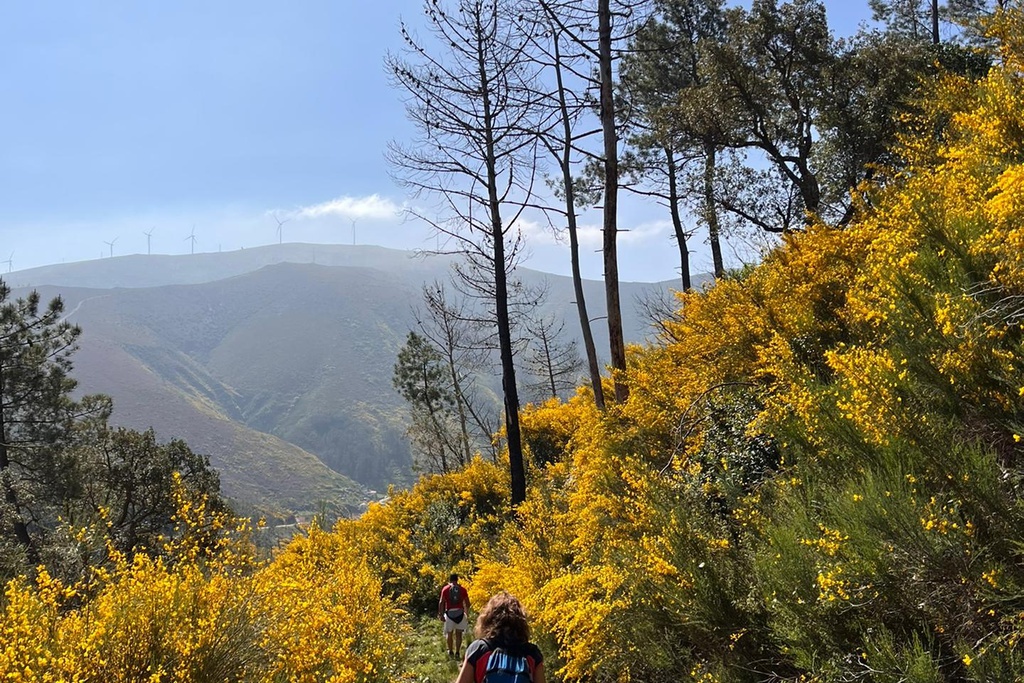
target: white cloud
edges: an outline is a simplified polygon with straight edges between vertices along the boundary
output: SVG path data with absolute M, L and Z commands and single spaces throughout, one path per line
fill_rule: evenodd
M 577 232 L 579 242 L 582 247 L 594 250 L 601 248 L 603 244 L 603 232 L 601 226 L 590 224 L 578 225 Z
M 561 244 L 564 240 L 550 228 L 547 224 L 538 222 L 521 216 L 512 227 L 519 230 L 527 241 L 528 244 Z
M 637 245 L 668 237 L 671 233 L 671 225 L 668 221 L 656 220 L 633 225 L 625 225 L 620 222 L 618 239 L 620 244 Z M 541 246 L 560 245 L 568 245 L 568 234 L 565 229 L 554 231 L 548 224 L 521 218 L 516 224 L 530 244 Z M 602 228 L 599 224 L 581 223 L 576 230 L 581 247 L 589 249 L 600 249 L 603 243 Z
M 633 226 L 623 225 L 620 223 L 619 242 L 629 244 L 637 244 L 649 242 L 656 239 L 666 239 L 672 232 L 671 223 L 665 219 L 641 223 Z
M 377 194 L 363 197 L 355 197 L 343 196 L 317 204 L 303 207 L 288 213 L 296 219 L 316 219 L 328 217 L 340 217 L 350 219 L 393 219 L 401 213 L 403 207 L 390 200 Z

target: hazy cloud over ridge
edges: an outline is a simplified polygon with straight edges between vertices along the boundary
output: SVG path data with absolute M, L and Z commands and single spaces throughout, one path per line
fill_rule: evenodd
M 664 220 L 654 220 L 641 223 L 634 226 L 619 228 L 618 239 L 619 244 L 640 244 L 659 239 L 665 238 L 672 233 L 671 222 Z M 568 234 L 566 229 L 554 231 L 547 225 L 529 220 L 520 219 L 516 224 L 522 232 L 533 244 L 544 245 L 568 245 Z M 599 249 L 603 243 L 602 227 L 598 224 L 585 223 L 578 226 L 578 237 L 581 247 L 592 249 Z
M 305 206 L 291 212 L 290 215 L 297 219 L 316 219 L 330 217 L 338 217 L 352 219 L 391 219 L 397 217 L 402 211 L 403 207 L 390 199 L 376 194 L 363 197 L 342 196 L 321 203 Z

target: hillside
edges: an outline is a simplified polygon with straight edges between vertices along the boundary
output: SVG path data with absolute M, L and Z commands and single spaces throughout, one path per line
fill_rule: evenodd
M 110 313 L 109 308 L 119 305 L 116 298 L 96 290 L 60 290 L 73 319 L 84 327 L 73 369 L 82 393 L 105 393 L 115 399 L 114 424 L 142 429 L 152 426 L 161 439 L 184 438 L 196 452 L 208 454 L 214 467 L 220 472 L 223 490 L 238 511 L 267 515 L 272 519 L 286 520 L 294 513 L 326 509 L 342 514 L 358 509 L 370 496 L 362 486 L 326 467 L 317 457 L 280 438 L 247 427 L 238 420 L 239 415 L 232 407 L 231 390 L 217 381 L 186 354 L 169 347 L 144 326 L 128 317 Z M 39 288 L 47 299 L 59 293 L 56 288 Z
M 447 277 L 448 258 L 413 258 L 410 253 L 370 247 L 285 245 L 236 252 L 174 257 L 122 257 L 12 273 L 11 282 L 22 283 L 45 277 L 53 282 L 39 288 L 44 297 L 63 295 L 69 318 L 84 329 L 74 368 L 82 391 L 107 393 L 115 399 L 115 423 L 138 428 L 153 426 L 161 438 L 182 437 L 198 451 L 208 453 L 221 474 L 226 492 L 241 503 L 285 512 L 316 509 L 324 503 L 348 509 L 365 496 L 348 478 L 374 489 L 408 481 L 411 473 L 405 406 L 391 386 L 391 372 L 398 349 L 414 323 L 413 311 L 425 283 Z M 526 270 L 520 274 L 528 284 L 548 287 L 547 311 L 568 318 L 567 331 L 575 331 L 571 280 Z M 641 341 L 647 325 L 631 304 L 651 288 L 664 294 L 669 287 L 623 283 L 627 339 Z M 586 283 L 593 317 L 603 316 L 602 283 Z M 606 330 L 595 325 L 599 348 L 605 349 Z M 288 261 L 316 253 L 318 263 Z M 81 288 L 80 283 L 101 284 L 103 288 Z
M 11 287 L 34 287 L 52 285 L 106 289 L 154 287 L 173 284 L 193 284 L 216 281 L 255 271 L 267 266 L 285 263 L 308 264 L 342 267 L 356 266 L 409 272 L 436 270 L 438 261 L 449 261 L 443 257 L 418 258 L 414 253 L 369 245 L 336 245 L 290 243 L 224 252 L 173 255 L 130 255 L 45 266 L 17 271 L 4 275 L 4 279 Z

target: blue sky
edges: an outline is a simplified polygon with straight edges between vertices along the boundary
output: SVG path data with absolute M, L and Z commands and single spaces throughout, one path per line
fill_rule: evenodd
M 399 47 L 399 18 L 417 24 L 421 0 L 306 0 L 294 3 L 266 0 L 136 2 L 43 0 L 5 3 L 0 8 L 0 127 L 0 273 L 35 266 L 146 252 L 148 231 L 152 253 L 183 254 L 192 249 L 187 237 L 195 226 L 196 251 L 224 251 L 278 242 L 277 220 L 284 220 L 283 241 L 370 244 L 410 249 L 431 247 L 434 243 L 425 227 L 403 222 L 394 212 L 406 198 L 390 178 L 383 154 L 388 140 L 411 138 L 398 93 L 389 87 L 382 63 L 385 52 Z M 675 246 L 659 209 L 634 203 L 623 211 L 620 274 L 624 280 L 653 281 L 677 278 Z M 529 266 L 562 274 L 568 271 L 567 248 L 541 232 L 531 234 Z M 866 0 L 829 0 L 829 21 L 838 34 L 849 34 L 870 15 Z M 586 276 L 600 278 L 600 255 L 589 247 L 583 262 Z M 695 269 L 708 269 L 710 260 L 701 244 L 695 244 Z M 598 246 L 597 216 L 590 216 L 587 247 Z

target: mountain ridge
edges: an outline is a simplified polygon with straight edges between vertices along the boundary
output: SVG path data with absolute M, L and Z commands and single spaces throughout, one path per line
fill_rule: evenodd
M 324 506 L 352 510 L 353 496 L 364 501 L 373 495 L 365 490 L 410 481 L 411 465 L 405 407 L 390 383 L 396 353 L 416 321 L 413 310 L 426 283 L 447 278 L 452 258 L 433 256 L 414 258 L 410 252 L 339 245 L 276 245 L 221 254 L 169 257 L 124 256 L 16 272 L 12 284 L 31 283 L 44 297 L 63 296 L 68 318 L 84 328 L 74 374 L 83 392 L 110 394 L 115 402 L 114 423 L 137 428 L 154 427 L 160 439 L 183 438 L 199 452 L 208 453 L 221 474 L 226 492 L 245 506 L 271 510 L 279 517 Z M 574 294 L 570 279 L 520 268 L 518 275 L 530 285 L 549 289 L 545 313 L 566 317 L 568 330 L 575 330 Z M 623 302 L 671 289 L 667 283 L 621 283 Z M 642 341 L 646 329 L 642 314 L 630 307 L 622 312 L 629 341 Z M 593 317 L 603 316 L 603 284 L 585 282 Z M 600 324 L 594 327 L 598 345 L 604 346 L 607 333 Z

